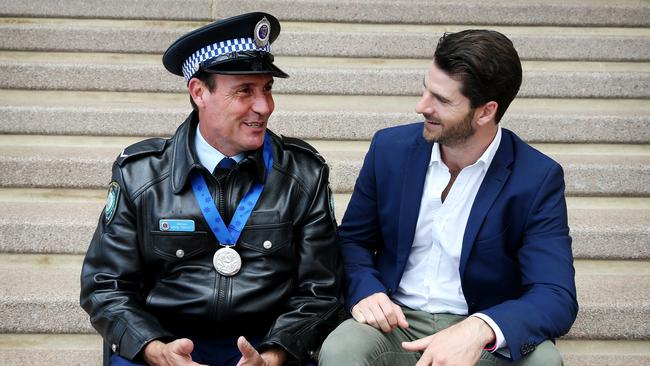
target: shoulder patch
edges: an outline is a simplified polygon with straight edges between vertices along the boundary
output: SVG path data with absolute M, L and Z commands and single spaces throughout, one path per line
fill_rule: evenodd
M 285 136 L 281 134 L 282 141 L 284 146 L 302 151 L 308 153 L 313 156 L 317 158 L 321 163 L 325 164 L 326 162 L 320 153 L 312 146 L 306 142 L 300 139 Z
M 120 188 L 119 184 L 114 181 L 109 184 L 104 213 L 107 226 L 111 222 L 115 214 L 117 207 L 118 199 L 119 201 Z
M 149 138 L 151 139 L 144 140 L 131 145 L 126 148 L 121 152 L 116 161 L 119 166 L 121 166 L 128 160 L 133 157 L 159 153 L 163 151 L 167 140 L 162 138 Z
M 336 223 L 335 203 L 334 199 L 334 195 L 331 188 L 330 184 L 328 182 L 327 188 L 327 192 L 329 204 L 329 209 L 331 218 L 334 223 Z

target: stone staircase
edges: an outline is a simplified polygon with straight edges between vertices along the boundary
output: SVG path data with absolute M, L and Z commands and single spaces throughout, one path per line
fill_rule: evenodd
M 191 109 L 180 78 L 169 75 L 161 65 L 161 52 L 181 34 L 213 19 L 254 10 L 265 10 L 280 18 L 284 29 L 274 48 L 278 65 L 292 77 L 276 81 L 276 109 L 270 125 L 275 132 L 307 139 L 325 156 L 331 166 L 338 218 L 342 216 L 372 133 L 377 129 L 419 120 L 414 110 L 423 77 L 440 34 L 472 27 L 498 29 L 513 39 L 523 60 L 524 78 L 522 90 L 501 123 L 559 161 L 565 170 L 581 311 L 571 333 L 557 342 L 568 366 L 650 365 L 650 2 L 639 0 L 466 1 L 382 0 L 62 0 L 47 2 L 32 0 L 0 0 L 0 279 L 0 365 L 101 365 L 101 343 L 78 304 L 80 264 L 104 202 L 112 161 L 125 146 L 146 136 L 169 136 Z

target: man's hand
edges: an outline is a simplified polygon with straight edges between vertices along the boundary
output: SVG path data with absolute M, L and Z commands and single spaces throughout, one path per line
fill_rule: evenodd
M 385 293 L 375 293 L 358 302 L 352 309 L 352 316 L 357 322 L 367 324 L 381 330 L 386 333 L 390 332 L 397 327 L 403 328 L 407 328 L 409 325 L 400 307 L 391 301 Z
M 147 365 L 156 366 L 200 366 L 202 365 L 192 361 L 191 354 L 193 347 L 192 341 L 186 338 L 182 338 L 166 344 L 160 341 L 155 340 L 146 345 L 143 354 L 144 359 Z
M 407 351 L 413 352 L 420 351 L 424 351 L 416 366 L 442 365 L 465 366 L 475 365 L 479 358 L 484 347 L 495 340 L 495 335 L 491 327 L 481 319 L 476 317 L 468 317 L 468 318 L 456 324 L 433 335 L 410 342 L 403 342 L 402 347 Z
M 279 366 L 283 365 L 286 359 L 286 352 L 280 348 L 274 348 L 260 353 L 242 336 L 237 339 L 237 346 L 242 354 L 241 358 L 237 364 L 237 366 Z

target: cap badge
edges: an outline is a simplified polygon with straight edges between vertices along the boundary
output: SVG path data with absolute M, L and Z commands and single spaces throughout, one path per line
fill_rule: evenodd
M 271 26 L 269 21 L 265 17 L 259 21 L 256 25 L 254 31 L 254 41 L 257 47 L 261 48 L 266 47 L 269 41 L 271 30 Z

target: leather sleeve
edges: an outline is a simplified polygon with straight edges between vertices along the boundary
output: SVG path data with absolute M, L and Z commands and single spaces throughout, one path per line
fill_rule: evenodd
M 137 229 L 138 217 L 123 180 L 120 166 L 116 163 L 113 167 L 112 180 L 120 187 L 115 203 L 114 214 L 109 216 L 104 208 L 86 255 L 81 272 L 81 289 L 80 304 L 90 316 L 90 320 L 93 326 L 113 348 L 114 352 L 125 358 L 132 360 L 141 357 L 140 353 L 145 345 L 152 340 L 162 338 L 170 338 L 171 334 L 166 331 L 153 316 L 144 310 L 143 286 L 144 272 L 140 255 Z
M 327 165 L 322 164 L 317 183 L 311 190 L 311 201 L 303 218 L 294 230 L 294 239 L 299 257 L 299 263 L 296 274 L 296 288 L 286 302 L 286 312 L 280 315 L 274 323 L 266 339 L 259 347 L 260 352 L 272 346 L 280 346 L 288 352 L 293 360 L 303 364 L 314 355 L 326 335 L 335 327 L 340 307 L 340 293 L 342 272 L 336 234 L 336 223 L 330 207 L 331 193 L 328 186 L 329 170 Z

